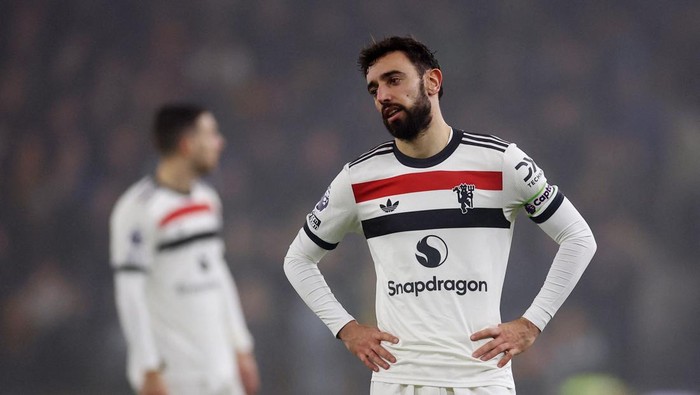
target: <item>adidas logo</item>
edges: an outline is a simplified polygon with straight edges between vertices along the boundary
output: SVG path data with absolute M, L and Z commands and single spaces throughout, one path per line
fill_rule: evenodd
M 385 212 L 387 213 L 392 212 L 398 207 L 399 203 L 399 201 L 397 201 L 394 203 L 393 204 L 389 198 L 386 203 L 386 205 L 382 204 L 380 204 L 380 208 Z

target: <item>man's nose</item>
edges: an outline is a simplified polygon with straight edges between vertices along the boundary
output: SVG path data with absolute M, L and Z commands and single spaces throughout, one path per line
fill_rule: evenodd
M 390 102 L 391 100 L 391 94 L 389 89 L 383 88 L 381 87 L 377 89 L 377 100 L 380 102 Z

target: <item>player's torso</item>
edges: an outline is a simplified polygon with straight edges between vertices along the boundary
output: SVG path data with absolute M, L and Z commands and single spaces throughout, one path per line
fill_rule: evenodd
M 159 286 L 169 288 L 172 293 L 183 294 L 200 292 L 214 285 L 216 278 L 213 268 L 222 259 L 223 247 L 221 240 L 221 229 L 220 208 L 213 192 L 209 189 L 198 184 L 191 193 L 186 195 L 162 188 L 156 191 L 149 201 L 148 213 L 154 226 L 154 260 L 151 278 L 157 281 Z
M 215 363 L 231 366 L 226 318 L 222 267 L 224 267 L 221 214 L 218 197 L 212 189 L 203 184 L 196 184 L 190 194 L 184 195 L 162 188 L 150 199 L 148 212 L 155 226 L 154 233 L 155 251 L 147 291 L 158 330 L 163 334 L 159 340 L 164 353 L 170 353 L 171 365 L 176 363 L 183 366 L 208 366 Z
M 377 317 L 380 328 L 398 336 L 402 341 L 395 350 L 397 358 L 415 366 L 402 367 L 400 361 L 397 371 L 414 371 L 419 360 L 453 370 L 456 378 L 465 372 L 463 366 L 473 348 L 468 338 L 469 334 L 500 321 L 499 304 L 513 230 L 504 213 L 502 170 L 502 151 L 461 144 L 447 158 L 432 166 L 412 167 L 398 161 L 393 154 L 379 155 L 350 167 L 351 182 L 360 221 L 374 261 L 377 277 Z

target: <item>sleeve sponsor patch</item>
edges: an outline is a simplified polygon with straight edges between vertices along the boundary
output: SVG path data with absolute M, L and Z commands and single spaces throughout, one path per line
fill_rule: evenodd
M 558 187 L 546 184 L 544 188 L 527 203 L 525 205 L 525 209 L 529 216 L 535 216 L 541 211 L 549 205 L 553 198 L 557 195 Z
M 521 161 L 515 166 L 516 171 L 519 171 L 520 174 L 524 176 L 523 181 L 531 188 L 537 184 L 543 174 L 542 169 L 539 169 L 535 163 L 531 158 L 527 157 L 523 157 Z
M 307 221 L 310 227 L 311 226 L 314 230 L 318 230 L 321 224 L 321 220 L 313 213 L 311 213 L 307 215 Z

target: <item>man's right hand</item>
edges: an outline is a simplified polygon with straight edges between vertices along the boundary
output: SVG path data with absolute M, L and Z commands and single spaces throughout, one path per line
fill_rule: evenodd
M 167 387 L 163 378 L 160 372 L 151 370 L 146 372 L 144 378 L 144 382 L 141 389 L 139 395 L 168 395 Z
M 385 341 L 397 344 L 400 339 L 388 333 L 380 331 L 377 327 L 373 327 L 361 325 L 353 320 L 347 324 L 339 331 L 338 336 L 344 343 L 348 350 L 357 357 L 371 370 L 375 372 L 379 372 L 379 367 L 387 370 L 390 366 L 388 362 L 395 363 L 397 359 L 381 345 L 381 341 Z

